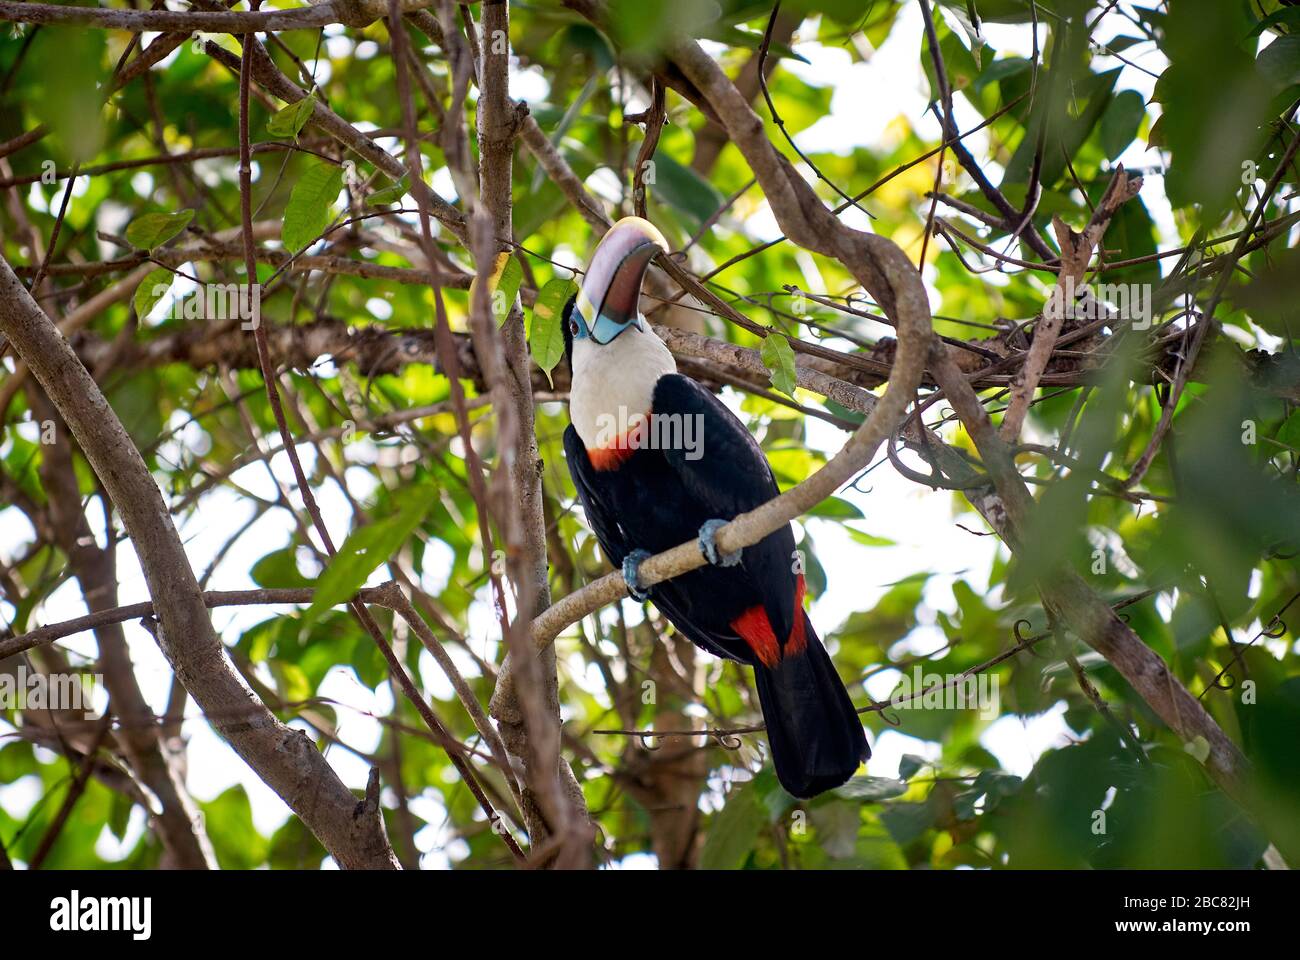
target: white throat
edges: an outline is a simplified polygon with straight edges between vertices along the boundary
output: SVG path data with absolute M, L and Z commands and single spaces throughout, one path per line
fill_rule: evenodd
M 609 427 L 611 423 L 627 423 L 629 418 L 650 412 L 655 384 L 662 376 L 677 372 L 674 358 L 660 338 L 646 323 L 643 331 L 631 326 L 608 344 L 600 345 L 586 338 L 574 341 L 572 356 L 572 380 L 570 396 L 570 418 L 588 451 L 607 445 L 610 438 Z

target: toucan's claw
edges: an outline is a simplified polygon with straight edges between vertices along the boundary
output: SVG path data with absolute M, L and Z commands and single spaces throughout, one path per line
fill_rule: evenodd
M 642 587 L 638 571 L 641 564 L 652 556 L 645 550 L 638 549 L 630 552 L 625 557 L 622 564 L 622 573 L 628 589 L 629 595 L 638 602 L 644 602 L 649 596 L 649 587 Z
M 702 553 L 708 562 L 714 566 L 730 567 L 739 563 L 741 559 L 741 551 L 723 555 L 719 553 L 716 543 L 716 535 L 718 530 L 727 525 L 728 521 L 720 519 L 711 519 L 703 524 L 699 530 L 698 542 Z

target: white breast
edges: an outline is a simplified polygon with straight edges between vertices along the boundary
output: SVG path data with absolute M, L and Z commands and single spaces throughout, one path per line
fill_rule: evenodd
M 664 375 L 676 372 L 675 360 L 665 345 L 649 326 L 642 330 L 630 327 L 608 344 L 600 345 L 588 339 L 576 340 L 573 345 L 570 408 L 571 421 L 588 450 L 607 445 L 611 424 L 626 424 L 630 417 L 650 412 L 655 384 Z

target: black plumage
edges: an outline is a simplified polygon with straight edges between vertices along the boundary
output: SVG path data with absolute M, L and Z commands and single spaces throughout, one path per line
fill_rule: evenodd
M 806 798 L 845 782 L 869 754 L 865 736 L 845 689 L 801 605 L 803 585 L 792 532 L 788 523 L 744 551 L 737 566 L 703 566 L 652 588 L 649 599 L 676 628 L 706 652 L 753 666 L 778 778 L 790 793 Z M 702 455 L 693 460 L 685 446 L 635 449 L 616 469 L 597 469 L 573 425 L 565 431 L 564 444 L 570 471 L 589 523 L 610 560 L 618 567 L 632 549 L 659 552 L 695 538 L 702 524 L 711 519 L 728 520 L 775 497 L 780 492 L 765 456 L 748 430 L 715 396 L 687 376 L 672 374 L 661 377 L 654 388 L 652 412 L 659 417 L 693 417 L 701 430 Z M 769 627 L 772 643 L 766 645 L 755 638 Z

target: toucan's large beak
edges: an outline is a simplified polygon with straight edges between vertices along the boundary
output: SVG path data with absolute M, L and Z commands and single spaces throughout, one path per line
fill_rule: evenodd
M 598 344 L 607 344 L 631 325 L 641 327 L 639 300 L 643 278 L 653 257 L 668 250 L 668 244 L 658 229 L 647 220 L 637 217 L 627 217 L 617 222 L 602 238 L 593 255 L 577 299 L 573 316 L 579 327 L 577 339 L 588 336 Z

